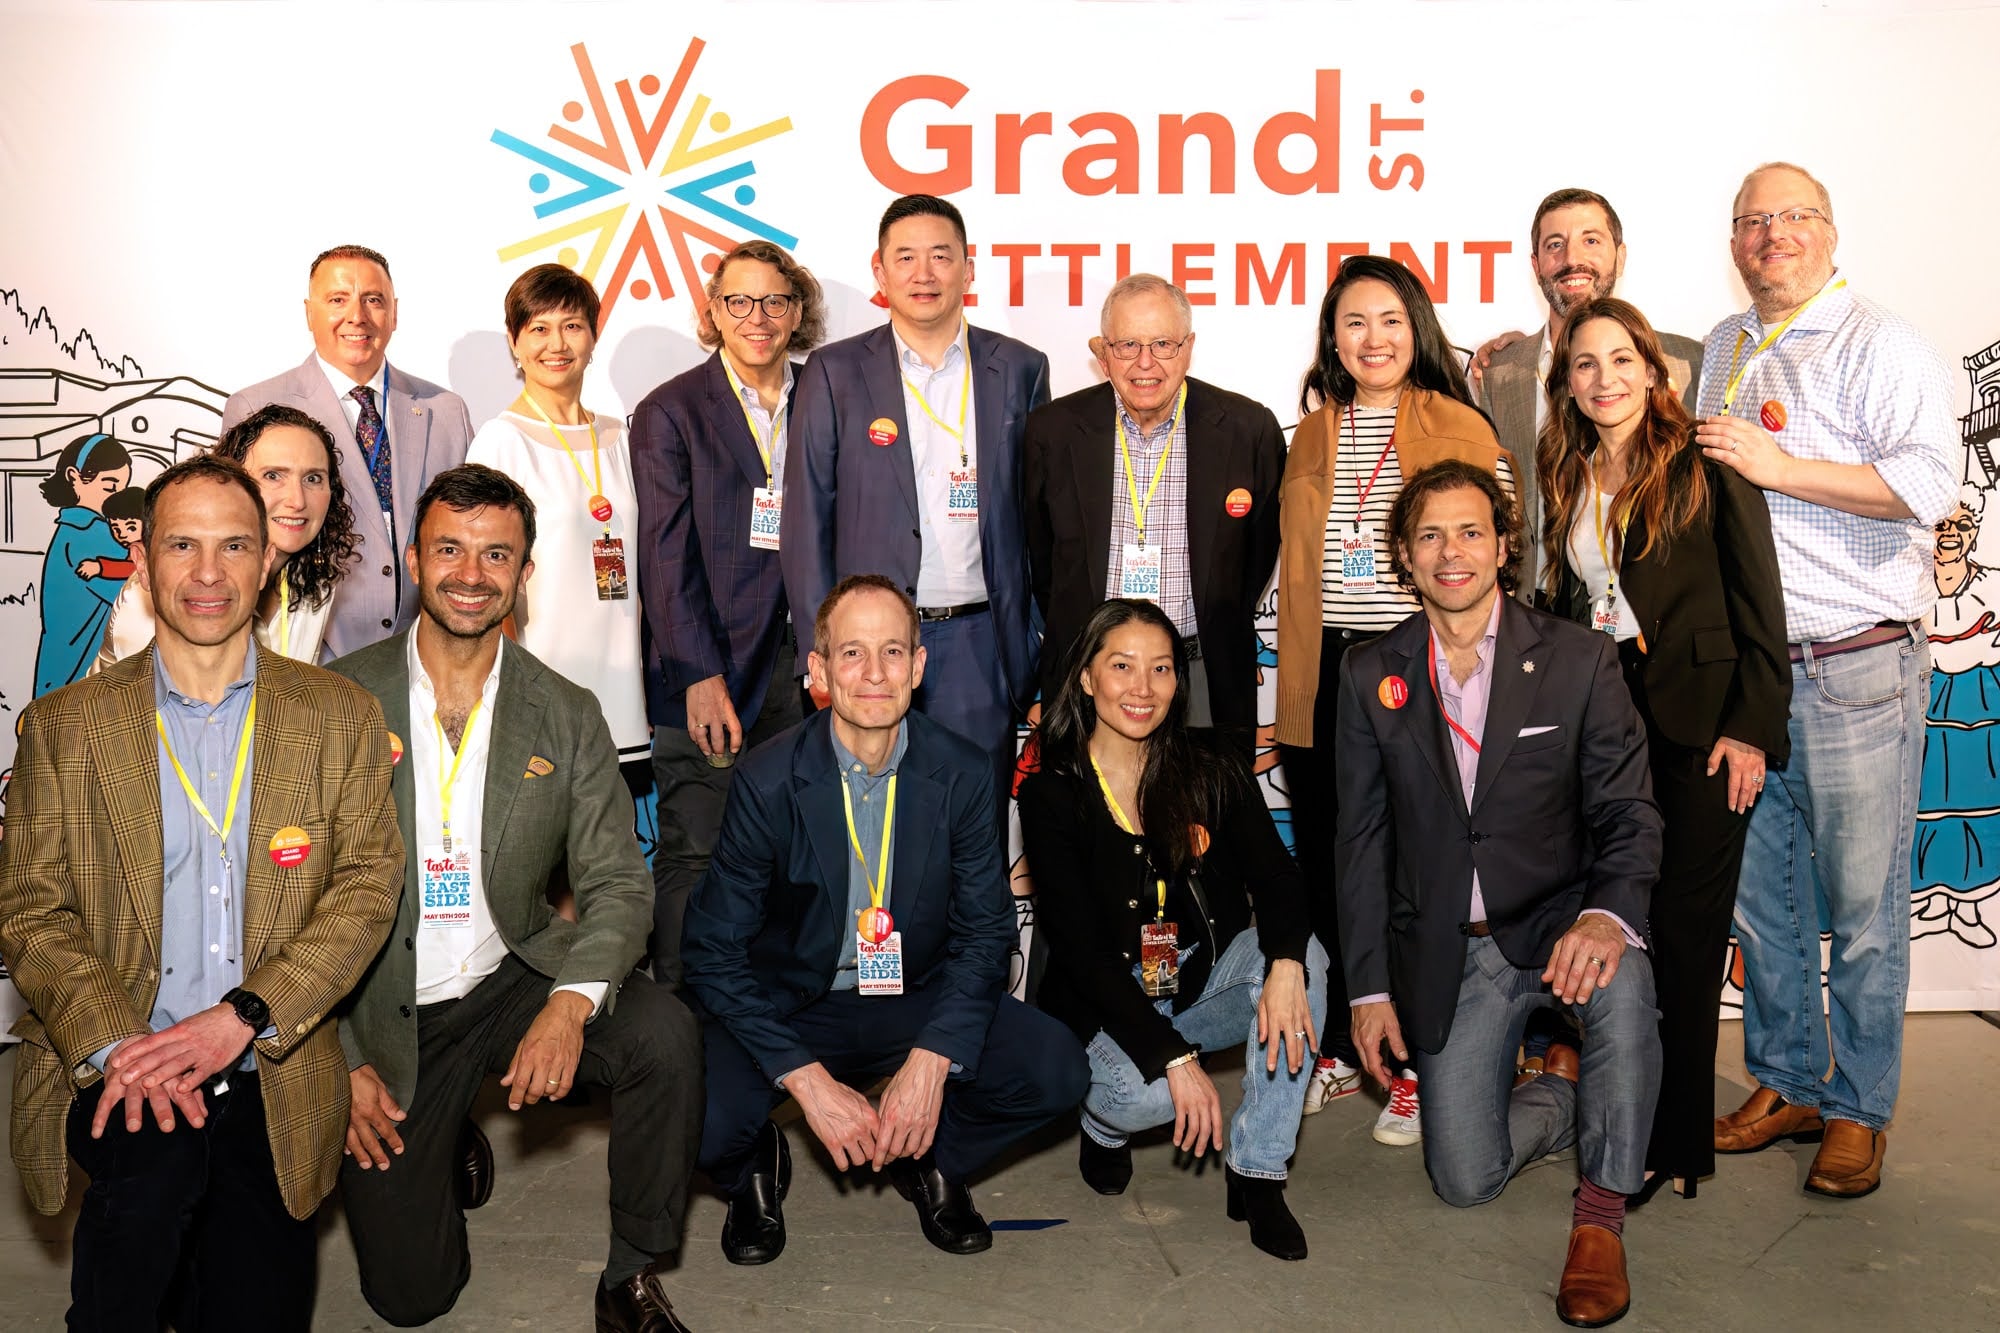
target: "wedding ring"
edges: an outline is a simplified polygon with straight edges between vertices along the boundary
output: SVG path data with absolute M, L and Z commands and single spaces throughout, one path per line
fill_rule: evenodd
M 1307 1035 L 1306 1031 L 1301 1030 L 1293 1034 L 1297 1040 L 1303 1040 Z
M 1602 966 L 1603 960 L 1598 957 L 1590 957 L 1589 962 L 1593 965 Z
M 552 1087 L 559 1086 L 560 1080 L 556 1078 L 551 1078 L 547 1080 L 547 1085 Z

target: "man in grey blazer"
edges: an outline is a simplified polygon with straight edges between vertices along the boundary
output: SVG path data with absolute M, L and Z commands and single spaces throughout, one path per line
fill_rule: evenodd
M 512 479 L 481 465 L 463 465 L 438 475 L 418 498 L 406 563 L 423 605 L 413 630 L 338 660 L 333 667 L 378 696 L 397 761 L 391 785 L 409 863 L 395 927 L 339 1019 L 350 1076 L 350 1119 L 342 1191 L 366 1300 L 393 1325 L 420 1325 L 448 1313 L 470 1275 L 463 1196 L 455 1192 L 465 1117 L 488 1074 L 502 1072 L 512 1109 L 567 1095 L 576 1081 L 612 1088 L 609 1162 L 612 1246 L 594 1304 L 598 1330 L 680 1330 L 659 1277 L 660 1259 L 678 1252 L 702 1109 L 701 1040 L 692 1014 L 663 987 L 635 971 L 652 924 L 652 881 L 634 834 L 633 806 L 596 698 L 543 665 L 499 631 L 533 567 L 534 503 Z M 566 869 L 578 910 L 574 922 L 553 914 L 544 889 L 556 870 Z
M 1626 262 L 1622 223 L 1605 197 L 1586 189 L 1566 188 L 1551 193 L 1539 204 L 1531 226 L 1531 267 L 1549 308 L 1548 321 L 1538 335 L 1505 334 L 1487 343 L 1475 357 L 1472 373 L 1482 407 L 1489 415 L 1502 445 L 1512 452 L 1522 514 L 1521 595 L 1528 598 L 1539 584 L 1542 516 L 1536 464 L 1536 443 L 1547 413 L 1545 386 L 1555 342 L 1563 331 L 1569 313 L 1591 300 L 1612 295 Z M 1660 334 L 1674 384 L 1691 411 L 1696 401 L 1702 354 L 1701 342 L 1664 331 Z
M 387 364 L 386 350 L 397 325 L 397 304 L 386 258 L 367 247 L 342 244 L 320 254 L 310 267 L 305 312 L 316 350 L 300 366 L 230 395 L 221 422 L 224 431 L 268 403 L 283 403 L 303 410 L 329 429 L 338 447 L 339 468 L 355 513 L 356 560 L 340 584 L 324 639 L 326 659 L 348 654 L 409 627 L 417 613 L 416 591 L 404 572 L 398 548 L 409 540 L 411 510 L 433 475 L 463 462 L 472 433 L 467 407 L 457 395 Z

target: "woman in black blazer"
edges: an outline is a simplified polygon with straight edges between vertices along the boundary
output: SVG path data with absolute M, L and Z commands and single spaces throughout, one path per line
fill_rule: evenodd
M 1733 471 L 1705 461 L 1692 439 L 1694 426 L 1670 380 L 1658 337 L 1639 310 L 1619 299 L 1600 299 L 1573 313 L 1554 348 L 1547 386 L 1551 411 L 1537 450 L 1545 502 L 1544 587 L 1554 609 L 1615 636 L 1635 703 L 1646 725 L 1654 792 L 1665 822 L 1665 851 L 1648 923 L 1627 923 L 1647 930 L 1662 1017 L 1663 1078 L 1648 1154 L 1649 1178 L 1673 1177 L 1678 1191 L 1692 1197 L 1696 1179 L 1713 1171 L 1713 1080 L 1720 992 L 1749 811 L 1762 789 L 1766 765 L 1786 762 L 1790 675 L 1779 569 L 1763 494 Z
M 1080 1164 L 1085 1181 L 1102 1194 L 1120 1194 L 1132 1175 L 1128 1135 L 1172 1121 L 1176 1146 L 1196 1155 L 1224 1147 L 1219 1097 L 1198 1056 L 1246 1041 L 1244 1100 L 1231 1121 L 1226 1166 L 1228 1216 L 1249 1222 L 1253 1244 L 1283 1259 L 1304 1259 L 1307 1242 L 1282 1199 L 1325 1005 L 1326 955 L 1310 936 L 1303 881 L 1250 774 L 1234 750 L 1197 743 L 1186 726 L 1185 649 L 1170 620 L 1151 602 L 1112 600 L 1095 610 L 1077 640 L 1038 733 L 1039 768 L 1022 782 L 1018 796 L 1026 853 L 1037 887 L 1038 930 L 1050 951 L 1037 1002 L 1075 1031 L 1088 1048 L 1093 1081 L 1084 1101 Z

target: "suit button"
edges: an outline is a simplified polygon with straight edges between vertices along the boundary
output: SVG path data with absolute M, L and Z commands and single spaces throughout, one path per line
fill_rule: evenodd
M 295 1035 L 304 1035 L 308 1030 L 306 1024 L 302 1023 L 295 1027 Z
M 1128 900 L 1128 908 L 1135 909 L 1139 906 L 1138 900 L 1136 898 Z
M 912 528 L 912 536 L 921 539 L 921 533 L 920 529 Z
M 398 1007 L 401 1015 L 406 1018 L 411 1017 L 412 1013 L 411 1008 L 407 1005 L 403 1005 Z
M 1129 952 L 1125 952 L 1122 956 L 1126 961 L 1130 961 L 1132 956 Z
M 403 941 L 407 950 L 413 950 L 413 940 L 407 936 Z
M 392 629 L 392 621 L 386 618 L 381 621 L 381 627 L 385 630 Z
M 1487 835 L 1479 832 L 1472 832 L 1469 836 L 1469 841 L 1473 844 L 1478 844 L 1484 841 Z
M 912 586 L 908 586 L 906 589 L 906 594 L 912 597 L 916 596 L 916 589 Z
M 382 568 L 382 574 L 386 577 L 393 577 L 393 566 L 386 564 Z

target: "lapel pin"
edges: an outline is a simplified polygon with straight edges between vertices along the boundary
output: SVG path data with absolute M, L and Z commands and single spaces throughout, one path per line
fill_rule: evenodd
M 1535 669 L 1535 664 L 1531 661 L 1524 661 L 1521 668 L 1524 674 L 1532 674 Z

